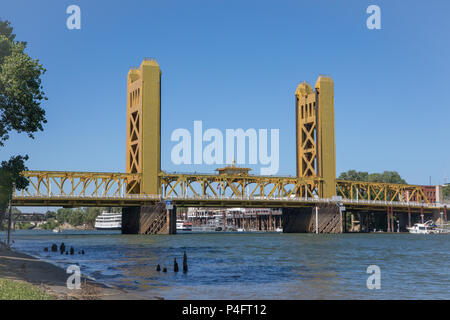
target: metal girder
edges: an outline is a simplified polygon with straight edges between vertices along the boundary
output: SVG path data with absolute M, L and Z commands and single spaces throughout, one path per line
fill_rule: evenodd
M 14 195 L 31 196 L 50 196 L 54 195 L 59 196 L 69 195 L 72 196 L 76 195 L 85 196 L 98 196 L 107 195 L 118 196 L 129 193 L 126 190 L 133 190 L 133 184 L 139 183 L 141 179 L 140 174 L 111 173 L 99 172 L 77 172 L 55 171 L 26 171 L 21 174 L 29 181 L 29 186 L 25 189 L 20 191 L 16 191 Z
M 391 201 L 408 202 L 419 202 L 430 203 L 421 186 L 414 185 L 398 184 L 371 182 L 336 180 L 336 187 L 337 195 L 341 196 L 345 199 L 360 200 L 382 201 L 393 202 Z
M 160 198 L 177 198 L 182 200 L 201 199 L 202 203 L 240 199 L 239 205 L 262 199 L 277 200 L 287 202 L 292 199 L 317 199 L 321 184 L 323 183 L 322 179 L 315 177 L 308 178 L 241 175 L 193 174 L 182 174 L 161 172 L 159 176 L 160 180 L 159 193 L 155 195 L 133 194 L 128 191 L 134 189 L 134 185 L 142 182 L 141 174 L 93 172 L 37 171 L 26 171 L 21 174 L 29 181 L 29 185 L 25 190 L 15 191 L 13 198 L 19 205 L 30 205 L 49 204 L 56 199 L 61 199 L 53 203 L 75 206 L 79 203 L 94 205 L 103 201 L 124 205 L 128 203 L 137 205 L 143 201 L 153 201 Z M 431 204 L 421 186 L 411 185 L 370 182 L 336 180 L 336 194 L 346 201 L 350 201 L 356 205 L 366 206 L 371 205 L 381 206 L 395 202 L 404 205 L 412 204 L 417 205 L 421 203 Z
M 316 177 L 308 178 L 284 177 L 255 176 L 247 175 L 243 176 L 194 174 L 185 174 L 165 173 L 163 172 L 159 174 L 160 180 L 160 189 L 162 197 L 178 196 L 182 197 L 191 196 L 216 196 L 243 197 L 247 196 L 256 197 L 291 197 L 300 195 L 304 197 L 313 197 L 318 196 L 318 191 L 321 183 L 321 179 Z

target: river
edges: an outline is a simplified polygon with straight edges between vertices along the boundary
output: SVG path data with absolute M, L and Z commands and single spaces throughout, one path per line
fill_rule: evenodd
M 63 267 L 73 264 L 79 265 L 82 273 L 105 284 L 123 288 L 140 298 L 189 299 L 450 299 L 450 235 L 378 234 L 374 233 L 358 234 L 318 234 L 242 233 L 188 233 L 173 235 L 123 235 L 117 232 L 89 231 L 65 231 L 57 234 L 50 231 L 31 230 L 12 232 L 15 249 Z M 369 275 L 367 269 L 369 265 L 379 266 L 381 288 L 369 290 L 366 284 Z M 68 255 L 51 252 L 44 252 L 43 248 L 63 242 L 67 248 L 74 247 L 76 255 Z M 184 250 L 188 255 L 189 272 L 173 272 L 173 259 L 176 258 L 181 270 Z M 168 268 L 168 273 L 156 272 L 157 263 Z M 0 232 L 0 239 L 4 241 L 6 236 L 5 232 Z M 78 250 L 85 250 L 85 255 L 78 254 Z

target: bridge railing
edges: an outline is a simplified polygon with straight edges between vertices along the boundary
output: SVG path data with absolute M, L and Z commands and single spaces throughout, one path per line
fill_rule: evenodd
M 159 195 L 137 194 L 129 193 L 141 179 L 141 174 L 92 172 L 34 171 L 26 171 L 21 174 L 29 181 L 29 187 L 19 192 L 15 190 L 14 197 L 24 199 L 49 199 L 53 198 L 82 199 L 183 199 L 206 200 L 246 200 L 320 202 L 336 202 L 336 199 L 321 199 L 318 194 L 323 182 L 319 177 L 304 178 L 271 176 L 200 174 L 159 173 L 160 187 Z M 442 207 L 450 204 L 434 204 L 429 201 L 423 191 L 421 186 L 357 181 L 336 180 L 337 195 L 341 197 L 343 203 L 356 204 L 392 205 L 434 207 Z
M 151 194 L 105 194 L 99 195 L 89 194 L 85 195 L 63 194 L 46 195 L 42 194 L 36 195 L 20 195 L 14 194 L 13 199 L 54 200 L 70 199 L 85 200 L 123 200 L 156 201 L 163 201 L 167 200 L 178 201 L 216 201 L 231 202 L 238 201 L 271 202 L 282 202 L 315 203 L 338 203 L 344 205 L 354 204 L 355 205 L 370 205 L 393 206 L 405 206 L 431 208 L 441 208 L 449 206 L 444 203 L 424 203 L 420 202 L 368 200 L 350 199 L 343 198 L 339 199 L 320 198 L 316 197 L 302 197 L 256 196 L 226 196 L 220 195 L 216 196 L 208 195 L 203 196 L 199 195 L 186 195 L 181 197 L 175 195 L 165 196 L 161 194 L 157 195 Z

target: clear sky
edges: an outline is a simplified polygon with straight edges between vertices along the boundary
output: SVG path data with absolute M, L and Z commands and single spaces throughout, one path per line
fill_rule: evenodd
M 255 128 L 280 129 L 280 175 L 295 175 L 295 144 L 294 91 L 299 82 L 305 80 L 313 84 L 320 73 L 330 75 L 335 82 L 335 116 L 337 173 L 351 169 L 373 172 L 396 170 L 411 184 L 428 184 L 431 175 L 433 184 L 450 181 L 450 89 L 449 1 L 344 0 L 278 1 L 209 0 L 157 1 L 4 0 L 0 4 L 0 18 L 11 21 L 18 40 L 28 41 L 27 52 L 34 58 L 38 58 L 47 70 L 42 83 L 49 99 L 44 105 L 48 121 L 44 131 L 31 140 L 25 135 L 13 134 L 5 147 L 0 149 L 0 159 L 4 160 L 15 154 L 29 154 L 28 168 L 34 170 L 125 171 L 126 75 L 131 66 L 138 66 L 144 57 L 155 57 L 162 68 L 162 169 L 169 171 L 212 172 L 217 166 L 194 165 L 176 166 L 170 161 L 170 152 L 175 143 L 169 140 L 172 131 L 180 127 L 193 131 L 193 120 L 202 120 L 204 128 L 217 128 L 225 132 L 226 128 Z M 66 9 L 71 3 L 81 7 L 81 30 L 69 30 L 66 26 Z M 366 7 L 376 3 L 381 9 L 381 30 L 369 30 L 366 26 Z

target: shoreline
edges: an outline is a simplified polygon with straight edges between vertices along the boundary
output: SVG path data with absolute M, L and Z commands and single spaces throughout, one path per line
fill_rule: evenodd
M 53 296 L 55 300 L 129 300 L 142 299 L 142 297 L 137 296 L 124 290 L 107 286 L 83 275 L 81 275 L 81 288 L 71 290 L 67 288 L 66 281 L 69 276 L 64 269 L 51 263 L 39 259 L 30 255 L 8 248 L 6 244 L 0 242 L 0 279 L 5 279 L 25 282 L 34 286 Z

